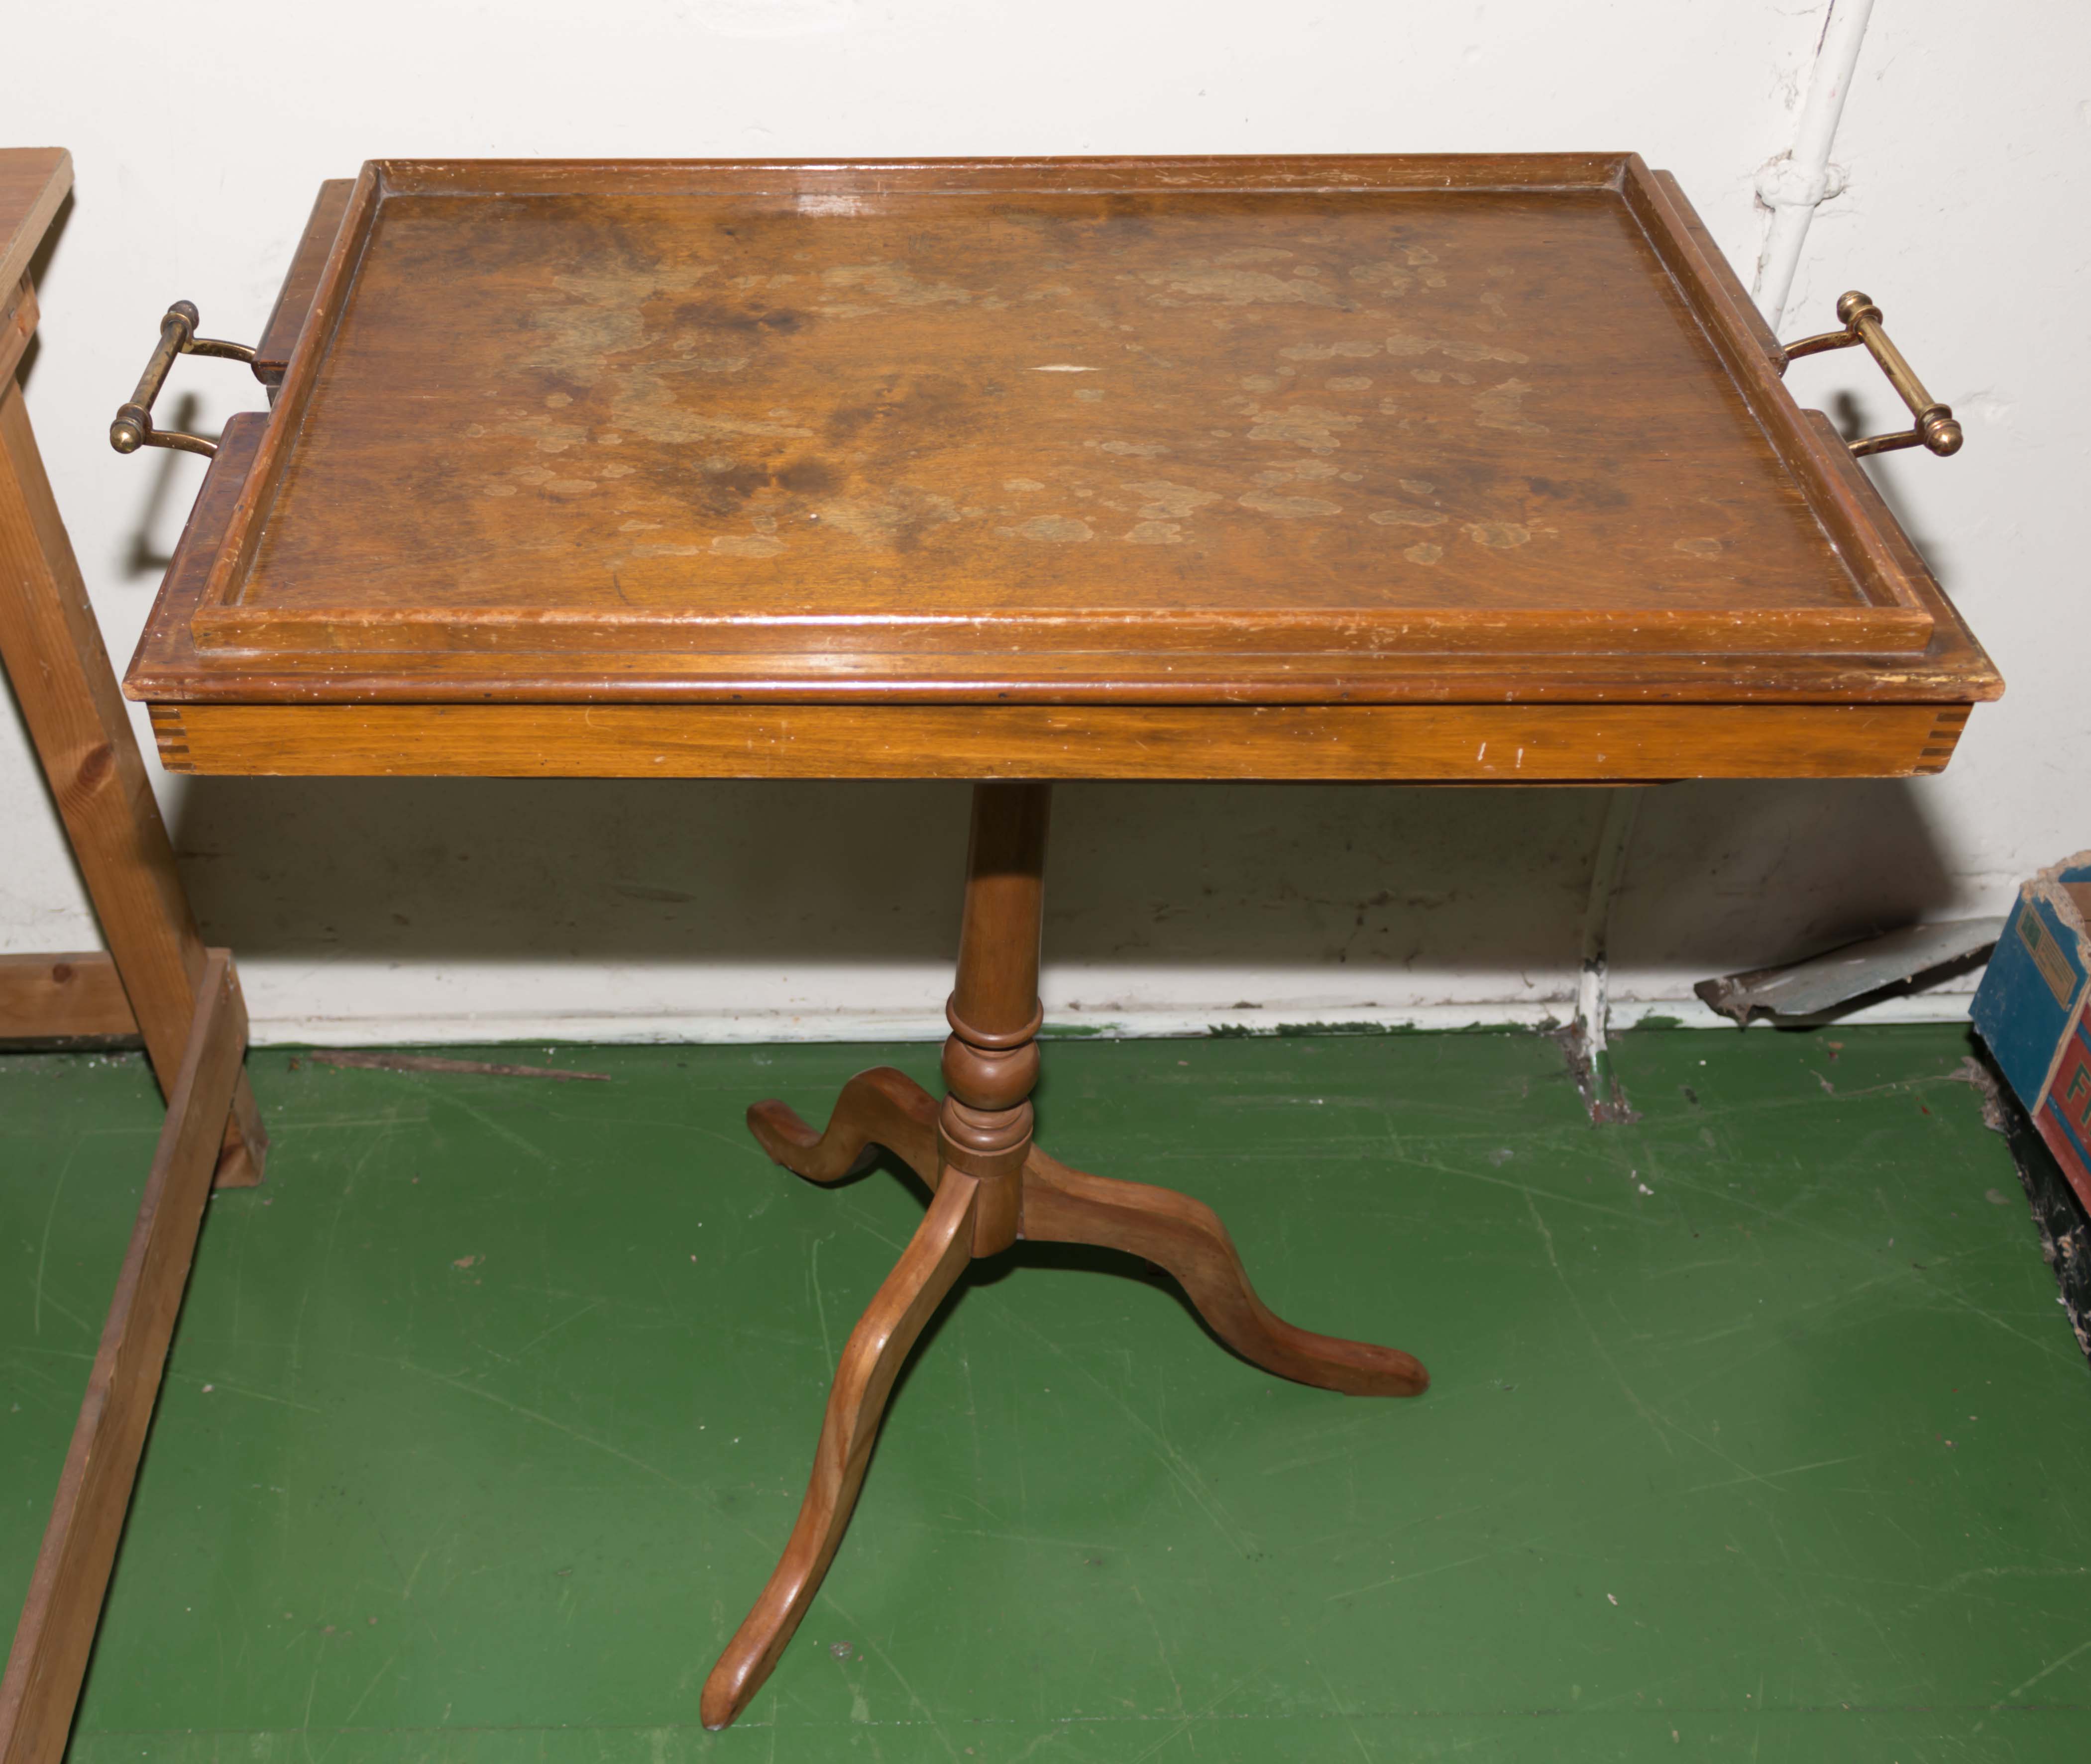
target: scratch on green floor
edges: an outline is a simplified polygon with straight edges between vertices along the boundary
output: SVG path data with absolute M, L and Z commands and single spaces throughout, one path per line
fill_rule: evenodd
M 32 1334 L 41 1338 L 42 1308 L 45 1301 L 45 1271 L 52 1230 L 66 1182 L 80 1143 L 76 1139 L 60 1166 L 46 1211 L 33 1281 Z M 58 1310 L 84 1331 L 91 1327 L 52 1301 L 54 1310 Z
M 507 1127 L 489 1112 L 475 1105 L 455 1090 L 442 1092 L 442 1101 L 477 1121 L 495 1136 L 539 1164 L 548 1164 L 552 1161 L 541 1147 Z
M 185 1383 L 208 1393 L 226 1392 L 317 1415 L 324 1412 L 318 1407 L 232 1382 L 222 1373 L 203 1375 L 184 1372 L 178 1375 Z
M 1630 1385 L 1588 1315 L 1560 1263 L 1551 1232 L 1539 1211 L 1536 1200 L 1528 1192 L 1525 1198 L 1529 1215 L 1543 1243 L 1547 1262 L 1598 1358 L 1602 1361 L 1621 1392 L 1654 1434 L 1666 1453 L 1675 1455 L 1667 1425 L 1640 1396 Z
M 693 1495 L 717 1508 L 717 1500 L 711 1491 L 679 1478 L 656 1465 L 563 1422 L 464 1380 L 399 1357 L 383 1362 L 431 1380 L 525 1418 L 647 1473 L 685 1494 Z
M 832 1237 L 832 1233 L 813 1240 L 808 1255 L 808 1284 L 815 1306 L 821 1333 L 823 1365 L 832 1369 L 838 1366 L 826 1316 L 824 1298 L 819 1276 L 819 1256 L 821 1246 Z
M 1457 1560 L 1386 1577 L 1361 1585 L 1336 1591 L 1326 1595 L 1327 1602 L 1349 1599 L 1365 1593 L 1448 1572 L 1488 1560 L 1494 1551 L 1461 1558 Z
M 1158 1461 L 1216 1529 L 1246 1559 L 1257 1554 L 1257 1542 L 1235 1521 L 1227 1508 L 1171 1441 L 1129 1405 L 1119 1393 L 1067 1353 L 1056 1340 L 1018 1314 L 1000 1310 L 996 1314 L 1013 1327 L 1023 1329 L 1047 1349 L 1082 1375 L 1149 1441 Z
M 1990 1707 L 1989 1715 L 1994 1715 L 2015 1703 L 2026 1693 L 2062 1668 L 2091 1651 L 2091 1637 L 2047 1663 L 2024 1681 L 2014 1686 Z M 1985 1723 L 1978 1720 L 1973 1731 L 1980 1732 Z

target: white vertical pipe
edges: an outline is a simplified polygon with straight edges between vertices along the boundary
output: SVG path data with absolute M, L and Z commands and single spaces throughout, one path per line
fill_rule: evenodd
M 1780 323 L 1813 212 L 1822 201 L 1842 190 L 1842 180 L 1830 163 L 1831 147 L 1853 75 L 1873 0 L 1830 0 L 1792 148 L 1765 166 L 1757 176 L 1757 193 L 1772 212 L 1752 290 L 1765 319 L 1775 329 Z
M 1608 967 L 1612 907 L 1623 877 L 1629 842 L 1643 789 L 1630 786 L 1611 789 L 1593 863 L 1582 934 L 1581 957 L 1576 1024 L 1593 1061 L 1607 1050 L 1609 1023 Z

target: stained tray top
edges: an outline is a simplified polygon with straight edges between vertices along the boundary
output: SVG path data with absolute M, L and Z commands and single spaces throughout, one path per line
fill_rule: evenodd
M 140 696 L 683 696 L 754 691 L 906 695 L 1295 697 L 1336 680 L 1366 697 L 1504 673 L 1544 696 L 1570 681 L 1769 682 L 1881 665 L 1994 676 L 1832 436 L 1792 407 L 1776 355 L 1671 187 L 1630 156 L 1530 158 L 777 165 L 373 164 L 351 194 L 267 430 L 222 458 L 133 676 Z

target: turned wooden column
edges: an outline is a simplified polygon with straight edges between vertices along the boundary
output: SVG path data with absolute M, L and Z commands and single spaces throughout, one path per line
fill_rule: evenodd
M 1042 876 L 1050 789 L 1045 784 L 994 782 L 975 785 L 956 982 L 946 1010 L 953 1033 L 945 1043 L 942 1069 L 947 1088 L 938 1120 L 940 1163 L 975 1177 L 982 1185 L 974 1223 L 973 1254 L 991 1254 L 1015 1242 L 1020 1228 L 1021 1171 L 1033 1139 L 1033 1115 L 1030 1098 L 1041 1068 L 1037 1037 L 1043 1017 L 1037 992 L 1041 931 Z

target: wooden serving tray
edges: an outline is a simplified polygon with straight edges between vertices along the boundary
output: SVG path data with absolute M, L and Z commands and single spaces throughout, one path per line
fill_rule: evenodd
M 1215 707 L 1770 702 L 1965 706 L 2002 683 L 1824 418 L 1799 410 L 1779 379 L 1783 358 L 1671 180 L 1631 155 L 868 163 L 378 161 L 323 194 L 256 368 L 277 387 L 273 415 L 231 425 L 127 682 L 179 728 L 183 704 L 940 703 Z

